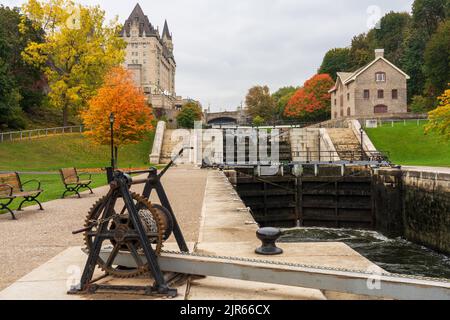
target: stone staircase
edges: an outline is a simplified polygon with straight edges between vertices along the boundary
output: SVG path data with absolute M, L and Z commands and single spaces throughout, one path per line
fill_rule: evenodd
M 170 162 L 172 158 L 172 154 L 174 147 L 180 142 L 176 141 L 172 141 L 172 134 L 174 130 L 168 129 L 164 130 L 164 135 L 162 148 L 160 158 L 160 163 L 162 164 L 166 164 Z
M 363 156 L 361 153 L 361 146 L 358 139 L 350 128 L 333 128 L 329 129 L 326 129 L 332 141 L 341 160 L 354 161 L 363 160 Z

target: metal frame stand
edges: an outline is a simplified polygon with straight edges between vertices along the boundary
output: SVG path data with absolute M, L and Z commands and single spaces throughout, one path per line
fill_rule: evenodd
M 129 188 L 130 183 L 129 178 L 123 173 L 117 170 L 114 175 L 111 185 L 111 189 L 108 195 L 108 200 L 104 205 L 103 212 L 101 216 L 103 220 L 113 217 L 114 211 L 114 204 L 118 198 L 123 198 L 125 205 L 135 229 L 135 231 L 131 236 L 139 242 L 144 251 L 145 256 L 149 265 L 150 272 L 155 282 L 152 286 L 123 286 L 105 285 L 95 284 L 98 280 L 92 280 L 97 263 L 101 250 L 103 241 L 114 239 L 115 235 L 107 231 L 107 222 L 100 225 L 91 250 L 88 257 L 79 285 L 74 287 L 68 292 L 69 294 L 94 293 L 99 290 L 129 291 L 135 291 L 142 290 L 148 295 L 156 294 L 171 297 L 177 296 L 177 290 L 169 288 L 158 263 L 157 256 L 150 244 L 143 226 L 137 209 L 133 201 Z M 118 252 L 114 256 L 108 258 L 108 263 L 112 264 Z M 85 229 L 74 233 L 86 231 Z
M 115 201 L 119 198 L 123 198 L 128 213 L 134 227 L 135 231 L 131 236 L 139 242 L 144 251 L 145 257 L 149 265 L 150 272 L 155 282 L 153 286 L 125 286 L 103 285 L 96 284 L 97 281 L 103 278 L 92 280 L 102 248 L 102 244 L 104 240 L 111 240 L 115 238 L 115 234 L 107 231 L 107 223 L 103 223 L 98 226 L 98 231 L 89 254 L 81 279 L 80 284 L 69 291 L 68 294 L 90 293 L 94 293 L 98 290 L 131 291 L 143 291 L 147 295 L 152 295 L 156 294 L 171 297 L 176 297 L 178 290 L 170 288 L 159 265 L 157 256 L 150 243 L 138 213 L 139 208 L 134 203 L 129 188 L 131 184 L 136 184 L 145 183 L 143 194 L 145 198 L 149 199 L 153 190 L 155 190 L 162 206 L 166 208 L 170 214 L 173 221 L 173 232 L 180 250 L 188 254 L 189 250 L 166 193 L 160 179 L 172 167 L 177 159 L 182 156 L 185 149 L 192 149 L 190 148 L 184 148 L 179 153 L 159 174 L 156 168 L 151 168 L 150 170 L 129 172 L 135 174 L 141 174 L 149 173 L 147 179 L 132 182 L 130 177 L 120 171 L 116 171 L 112 168 L 107 168 L 107 177 L 110 184 L 111 188 L 108 194 L 108 199 L 101 209 L 103 211 L 101 215 L 102 221 L 107 221 L 113 218 Z M 107 258 L 107 264 L 111 265 L 119 252 L 118 251 Z M 90 227 L 74 232 L 74 234 L 88 231 L 93 227 Z
M 144 187 L 143 196 L 148 199 L 150 199 L 151 193 L 155 191 L 160 201 L 161 205 L 167 209 L 170 213 L 173 220 L 173 232 L 177 242 L 180 251 L 185 252 L 189 252 L 189 250 L 175 215 L 161 181 L 162 176 L 164 175 L 168 168 L 174 164 L 170 163 L 165 169 L 158 174 L 156 167 L 151 169 L 148 177 L 148 181 Z

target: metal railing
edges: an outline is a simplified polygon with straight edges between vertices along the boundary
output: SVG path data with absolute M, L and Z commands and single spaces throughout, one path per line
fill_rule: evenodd
M 71 133 L 82 133 L 84 129 L 83 125 L 79 125 L 77 126 L 70 126 L 62 127 L 46 128 L 29 130 L 9 132 L 0 132 L 0 143 L 34 139 L 51 135 L 59 135 Z
M 292 155 L 294 159 L 294 162 L 313 163 L 337 163 L 343 161 L 351 163 L 353 162 L 384 163 L 389 163 L 389 155 L 387 152 L 373 151 L 338 151 L 292 151 Z
M 418 126 L 428 122 L 429 120 L 425 118 L 413 118 L 409 119 L 373 119 L 373 121 L 377 123 L 377 127 L 384 127 L 389 126 L 393 127 L 398 126 L 406 126 L 407 124 L 414 123 Z M 362 127 L 364 128 L 368 128 L 367 124 L 367 120 L 362 122 Z

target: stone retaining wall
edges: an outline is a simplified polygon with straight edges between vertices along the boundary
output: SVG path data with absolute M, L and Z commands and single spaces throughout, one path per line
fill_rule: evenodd
M 418 243 L 445 253 L 450 254 L 450 174 L 418 171 L 414 170 L 380 170 L 374 174 L 374 204 L 377 221 L 377 229 L 391 236 L 402 236 L 411 241 Z

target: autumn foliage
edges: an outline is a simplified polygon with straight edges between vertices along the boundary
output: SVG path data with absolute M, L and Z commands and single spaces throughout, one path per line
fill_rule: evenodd
M 434 131 L 441 135 L 448 140 L 450 139 L 450 83 L 448 84 L 449 88 L 438 98 L 439 102 L 439 107 L 429 113 L 429 123 L 426 129 L 428 131 Z
M 302 88 L 298 89 L 289 101 L 284 112 L 285 117 L 300 119 L 307 121 L 326 120 L 329 116 L 331 103 L 330 101 L 331 97 L 328 91 L 333 87 L 334 83 L 333 79 L 327 74 L 317 74 L 307 81 Z
M 81 113 L 84 125 L 89 130 L 84 133 L 98 144 L 109 144 L 110 140 L 110 126 L 109 117 L 111 112 L 115 114 L 114 133 L 115 145 L 133 144 L 141 141 L 145 133 L 153 129 L 152 124 L 153 117 L 151 108 L 146 103 L 144 94 L 134 85 L 131 75 L 128 71 L 120 67 L 115 67 L 105 76 L 103 85 L 98 91 L 97 95 L 92 98 L 88 104 L 88 109 Z

